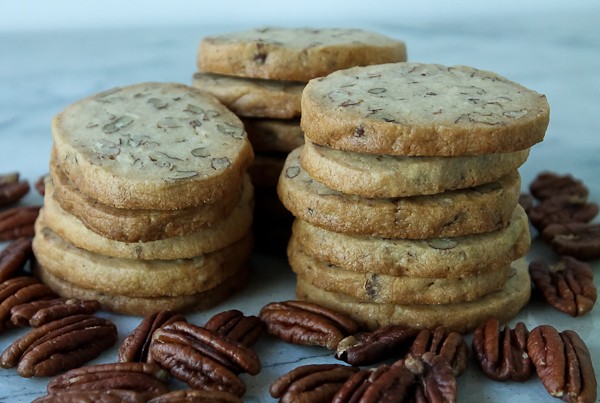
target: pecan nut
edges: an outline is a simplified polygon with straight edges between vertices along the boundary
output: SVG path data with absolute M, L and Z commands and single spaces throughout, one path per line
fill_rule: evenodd
M 319 305 L 303 301 L 284 301 L 286 302 L 272 303 L 268 304 L 261 309 L 260 318 L 265 325 L 267 332 L 290 343 L 308 345 L 316 345 L 325 347 L 331 350 L 336 349 L 340 341 L 347 336 L 357 332 L 358 324 L 351 318 Z
M 600 258 L 600 224 L 594 224 L 571 222 L 570 223 L 554 224 L 548 225 L 543 231 L 542 236 L 550 245 L 555 252 L 561 255 L 568 255 L 583 260 L 590 260 Z
M 552 224 L 557 224 L 575 222 L 587 223 L 593 219 L 599 212 L 599 206 L 595 203 L 587 203 L 575 202 L 571 199 L 567 197 L 553 197 L 529 208 L 527 212 L 529 218 L 533 226 L 541 232 L 547 227 Z
M 518 322 L 513 329 L 506 325 L 501 333 L 498 319 L 488 319 L 475 330 L 472 339 L 472 347 L 477 363 L 485 375 L 493 380 L 504 381 L 509 380 L 524 381 L 530 378 L 534 372 L 533 364 L 527 352 L 527 340 L 529 332 L 523 322 Z
M 238 397 L 230 393 L 223 391 L 206 391 L 200 390 L 188 389 L 186 390 L 180 390 L 167 393 L 149 400 L 148 403 L 178 403 L 185 402 L 208 403 L 242 403 L 242 400 Z
M 531 194 L 527 193 L 521 193 L 518 200 L 519 205 L 527 212 L 535 205 L 535 200 L 533 196 Z
M 564 256 L 557 264 L 550 266 L 542 260 L 535 260 L 529 264 L 529 269 L 532 281 L 536 287 L 541 293 L 546 301 L 555 308 L 572 316 L 580 316 L 590 311 L 593 307 L 597 298 L 597 291 L 593 281 L 593 273 L 590 265 L 584 262 L 579 261 L 571 257 Z
M 552 172 L 541 172 L 530 185 L 530 191 L 534 197 L 540 200 L 545 200 L 557 197 L 561 197 L 565 196 L 571 198 L 575 201 L 586 202 L 589 192 L 586 186 L 579 180 L 570 175 L 566 175 L 562 176 Z
M 432 331 L 425 329 L 421 330 L 416 336 L 408 354 L 419 357 L 426 352 L 431 352 L 435 354 L 443 356 L 448 362 L 452 369 L 454 376 L 458 376 L 464 372 L 468 362 L 468 348 L 464 339 L 458 332 L 449 332 L 443 327 L 439 327 Z
M 100 309 L 100 302 L 93 300 L 85 300 L 57 298 L 58 299 L 41 300 L 37 300 L 14 306 L 11 310 L 11 321 L 15 326 L 32 327 L 38 327 L 50 322 L 70 316 L 81 314 L 92 314 Z
M 353 374 L 358 372 L 359 368 L 338 364 L 315 364 L 311 365 L 307 365 L 296 368 L 274 381 L 269 390 L 272 397 L 279 398 L 281 402 L 329 402 L 342 386 Z
M 15 273 L 24 268 L 28 260 L 33 256 L 32 249 L 32 241 L 28 238 L 18 238 L 7 245 L 4 250 L 0 254 L 0 284 L 12 277 Z
M 39 213 L 41 206 L 19 206 L 7 210 L 0 213 L 0 241 L 4 241 L 16 239 L 22 237 L 32 237 L 35 232 L 33 227 Z
M 337 359 L 345 361 L 352 365 L 356 365 L 360 366 L 373 364 L 395 356 L 404 355 L 410 346 L 419 331 L 405 326 L 395 325 L 388 325 L 372 332 L 363 332 L 352 335 L 345 338 L 338 343 L 336 354 Z
M 263 331 L 262 323 L 258 317 L 254 316 L 245 316 L 240 310 L 228 310 L 215 315 L 208 320 L 203 327 L 215 333 L 226 336 L 231 340 L 238 342 L 246 346 L 250 346 L 256 343 Z
M 30 277 L 23 276 L 14 278 L 6 281 L 0 284 L 0 332 L 7 326 L 12 324 L 9 319 L 11 310 L 13 307 L 27 302 L 47 298 L 53 298 L 57 295 L 47 286 Z
M 32 401 L 32 403 L 95 403 L 99 402 L 104 403 L 145 403 L 155 395 L 145 392 L 139 392 L 117 389 L 109 389 L 107 390 L 79 390 L 61 391 L 38 398 Z
M 161 327 L 177 321 L 185 321 L 184 316 L 171 311 L 166 310 L 154 313 L 145 317 L 139 325 L 130 334 L 123 342 L 118 351 L 118 362 L 148 362 L 148 351 L 154 332 Z
M 419 357 L 409 356 L 404 360 L 404 365 L 417 377 L 419 386 L 416 391 L 424 396 L 426 402 L 456 402 L 457 390 L 457 381 L 447 360 L 443 356 L 435 354 L 431 352 L 426 352 Z
M 19 181 L 19 172 L 13 172 L 6 174 L 0 174 L 0 207 L 7 206 L 17 202 L 30 191 L 29 183 L 25 180 Z

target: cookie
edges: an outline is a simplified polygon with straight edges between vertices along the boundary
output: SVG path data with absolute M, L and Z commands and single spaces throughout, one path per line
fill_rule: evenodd
M 507 265 L 526 254 L 531 242 L 527 217 L 522 208 L 518 206 L 514 211 L 509 224 L 506 228 L 477 235 L 468 235 L 452 238 L 437 238 L 425 240 L 415 240 L 383 238 L 345 234 L 329 231 L 301 220 L 295 220 L 290 244 L 295 244 L 305 252 L 321 260 L 354 272 L 398 276 L 444 278 L 455 279 L 473 275 Z
M 279 153 L 257 153 L 252 164 L 248 169 L 248 174 L 250 175 L 253 185 L 258 188 L 276 188 L 282 170 L 285 163 L 286 155 Z
M 293 271 L 304 281 L 325 291 L 350 296 L 358 301 L 370 303 L 411 305 L 416 304 L 445 304 L 472 301 L 480 298 L 503 287 L 511 271 L 510 265 L 503 266 L 477 274 L 458 278 L 438 278 L 395 276 L 367 272 L 363 273 L 347 270 L 343 267 L 336 266 L 316 258 L 302 251 L 295 242 L 291 242 L 287 250 L 289 263 Z
M 516 171 L 493 183 L 481 187 L 450 191 L 434 195 L 399 198 L 382 198 L 370 199 L 352 195 L 347 195 L 329 188 L 309 176 L 302 168 L 299 161 L 301 147 L 289 154 L 278 184 L 278 192 L 280 199 L 289 211 L 296 217 L 312 224 L 335 232 L 392 238 L 423 239 L 458 236 L 488 232 L 505 227 L 509 222 L 518 200 L 520 189 L 520 176 Z
M 390 197 L 399 197 L 434 194 L 450 190 L 460 189 L 482 185 L 496 181 L 514 171 L 526 161 L 529 154 L 529 149 L 508 153 L 500 153 L 475 156 L 441 157 L 410 157 L 379 155 L 343 151 L 317 145 L 307 140 L 300 158 L 302 166 L 311 177 L 331 188 L 344 193 L 373 198 Z
M 288 153 L 304 143 L 304 135 L 301 129 L 299 120 L 295 119 L 290 120 L 272 119 L 258 119 L 242 118 L 249 139 L 254 149 L 257 153 L 264 152 L 281 152 Z
M 265 118 L 290 119 L 300 117 L 300 104 L 301 96 L 305 83 L 292 81 L 266 80 L 230 76 L 201 72 L 196 72 L 193 77 L 192 86 L 212 94 L 229 109 L 239 116 Z
M 426 305 L 406 305 L 382 304 L 363 302 L 343 294 L 325 291 L 312 285 L 299 276 L 296 291 L 298 299 L 314 302 L 348 315 L 367 328 L 373 329 L 392 324 L 403 325 L 412 327 L 433 329 L 439 326 L 444 326 L 449 330 L 464 333 L 471 331 L 488 318 L 496 317 L 502 324 L 513 318 L 529 301 L 531 290 L 531 284 L 526 264 L 523 259 L 513 263 L 511 273 L 503 288 L 487 295 L 480 299 L 473 301 L 450 304 Z
M 237 76 L 277 80 L 286 80 L 306 82 L 313 78 L 326 75 L 334 71 L 355 66 L 406 61 L 406 47 L 404 42 L 375 33 L 357 29 L 334 29 L 284 28 L 266 27 L 256 29 L 207 37 L 202 40 L 198 52 L 197 65 L 199 70 L 207 72 Z
M 53 198 L 54 189 L 51 179 L 46 184 L 43 213 L 45 224 L 60 237 L 79 248 L 102 255 L 120 258 L 145 260 L 162 259 L 162 260 L 191 258 L 218 250 L 230 245 L 244 237 L 251 230 L 253 213 L 253 202 L 251 185 L 247 184 L 246 189 L 238 205 L 224 220 L 189 234 L 155 241 L 126 243 L 112 240 L 103 237 L 88 229 L 74 216 L 65 212 Z
M 79 190 L 95 200 L 114 207 L 132 209 L 180 209 L 217 201 L 238 189 L 244 171 L 252 160 L 253 152 L 240 120 L 211 95 L 186 85 L 167 83 L 144 83 L 121 88 L 117 88 L 77 101 L 56 116 L 52 123 L 52 133 L 57 159 L 63 171 Z
M 359 67 L 335 72 L 326 77 L 312 80 L 303 91 L 301 124 L 306 136 L 316 143 L 343 150 L 376 154 L 419 156 L 453 156 L 504 153 L 526 149 L 543 140 L 549 119 L 549 106 L 544 96 L 496 74 L 464 66 L 449 67 L 433 64 L 403 63 L 392 63 L 375 66 Z

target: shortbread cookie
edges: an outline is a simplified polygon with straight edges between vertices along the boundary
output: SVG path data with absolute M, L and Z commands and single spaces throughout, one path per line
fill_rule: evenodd
M 36 224 L 36 235 L 33 241 L 33 247 L 37 261 L 49 272 L 80 287 L 107 293 L 125 295 L 132 297 L 149 297 L 194 294 L 212 288 L 225 278 L 236 272 L 249 258 L 252 246 L 252 240 L 250 235 L 220 250 L 190 259 L 168 260 L 154 260 L 150 261 L 112 258 L 78 248 L 61 238 L 44 225 L 43 216 Z
M 252 179 L 252 184 L 258 188 L 276 188 L 282 170 L 285 163 L 286 155 L 281 153 L 257 153 L 252 164 L 248 169 L 248 173 Z
M 289 244 L 296 244 L 307 253 L 319 259 L 355 272 L 400 276 L 444 278 L 459 278 L 484 272 L 508 265 L 513 261 L 524 256 L 528 251 L 531 241 L 527 217 L 522 208 L 518 205 L 514 211 L 509 224 L 506 228 L 481 234 L 449 238 L 438 238 L 423 240 L 394 239 L 355 235 L 349 235 L 330 231 L 297 219 L 293 225 L 293 234 Z
M 302 168 L 299 161 L 301 148 L 294 151 L 288 156 L 278 184 L 278 193 L 281 200 L 288 210 L 295 216 L 314 225 L 336 232 L 393 238 L 422 239 L 459 236 L 493 231 L 504 227 L 508 224 L 518 200 L 520 189 L 520 176 L 516 171 L 494 183 L 480 187 L 445 192 L 435 195 L 400 198 L 389 198 L 369 199 L 352 195 L 347 195 L 331 189 L 310 177 Z
M 325 291 L 312 285 L 299 276 L 296 291 L 298 299 L 314 302 L 348 315 L 366 327 L 372 329 L 392 324 L 403 325 L 421 329 L 425 328 L 432 329 L 442 325 L 449 330 L 465 333 L 470 331 L 489 318 L 495 317 L 502 323 L 508 322 L 512 318 L 526 305 L 530 297 L 531 285 L 526 263 L 522 260 L 512 263 L 512 272 L 503 288 L 474 301 L 450 304 L 434 305 L 406 305 L 382 304 L 363 302 L 343 294 Z
M 289 80 L 306 82 L 313 78 L 326 75 L 334 71 L 355 66 L 406 61 L 406 48 L 404 42 L 378 34 L 358 29 L 335 29 L 283 28 L 267 27 L 203 38 L 200 45 L 197 62 L 199 70 L 214 73 L 277 80 Z
M 52 134 L 58 161 L 63 171 L 80 191 L 99 202 L 119 208 L 136 209 L 179 209 L 216 201 L 237 190 L 243 172 L 252 160 L 252 149 L 240 120 L 211 95 L 191 87 L 180 84 L 145 83 L 126 87 L 113 89 L 75 102 L 54 118 L 52 125 Z
M 210 93 L 238 116 L 266 118 L 291 119 L 300 117 L 300 105 L 302 90 L 307 83 L 291 81 L 268 80 L 238 77 L 200 72 L 196 72 L 193 77 L 193 86 Z
M 464 66 L 451 66 L 410 63 L 394 63 L 381 65 L 354 68 L 336 72 L 326 77 L 313 80 L 306 86 L 302 98 L 302 126 L 306 136 L 319 144 L 342 150 L 380 154 L 423 156 L 446 156 L 475 155 L 512 152 L 526 149 L 543 140 L 549 119 L 549 106 L 544 96 L 493 73 Z
M 283 152 L 288 153 L 294 149 L 304 144 L 304 135 L 301 129 L 299 120 L 295 119 L 290 120 L 272 119 L 257 119 L 241 118 L 244 125 L 253 148 L 257 152 Z
M 163 260 L 192 258 L 224 248 L 239 240 L 249 232 L 252 226 L 253 204 L 251 185 L 247 185 L 247 189 L 240 201 L 229 216 L 211 226 L 206 227 L 198 231 L 188 234 L 156 241 L 127 243 L 108 239 L 97 234 L 86 227 L 74 216 L 65 212 L 53 198 L 54 188 L 51 180 L 46 182 L 46 191 L 44 199 L 43 215 L 45 224 L 60 237 L 85 250 L 107 256 L 120 258 L 148 260 L 159 259 Z
M 86 300 L 95 300 L 100 302 L 102 309 L 128 315 L 145 316 L 162 310 L 181 311 L 179 312 L 206 310 L 215 306 L 233 294 L 241 290 L 247 283 L 249 272 L 247 266 L 242 266 L 232 275 L 224 279 L 213 288 L 195 294 L 154 297 L 134 297 L 126 295 L 111 294 L 81 287 L 54 275 L 38 264 L 34 272 L 37 277 L 64 298 L 76 298 Z
M 331 188 L 340 192 L 372 198 L 389 197 L 400 197 L 440 193 L 445 191 L 472 187 L 494 182 L 514 171 L 525 162 L 529 154 L 529 149 L 508 153 L 489 154 L 478 156 L 436 157 L 411 157 L 378 155 L 343 151 L 317 145 L 307 140 L 301 155 L 301 165 L 311 177 Z
M 333 265 L 304 253 L 295 243 L 290 243 L 287 250 L 289 263 L 293 271 L 306 282 L 325 291 L 339 293 L 350 296 L 359 301 L 383 304 L 400 304 L 404 305 L 421 304 L 445 304 L 472 301 L 480 298 L 503 287 L 511 271 L 510 265 L 503 266 L 474 275 L 457 278 L 436 278 L 397 276 L 373 273 L 361 273 L 347 270 L 342 267 Z

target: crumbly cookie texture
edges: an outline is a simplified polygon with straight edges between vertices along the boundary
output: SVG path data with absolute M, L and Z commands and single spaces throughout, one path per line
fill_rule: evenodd
M 463 66 L 448 67 L 436 64 L 390 63 L 376 66 L 358 67 L 336 72 L 324 77 L 311 80 L 304 90 L 302 98 L 302 126 L 306 136 L 316 143 L 344 150 L 380 154 L 422 156 L 451 156 L 488 154 L 523 150 L 543 140 L 549 119 L 549 107 L 545 96 L 524 87 L 494 73 Z
M 78 189 L 100 202 L 120 208 L 165 209 L 185 208 L 217 200 L 224 194 L 238 188 L 242 173 L 252 160 L 252 150 L 241 121 L 210 94 L 182 84 L 164 83 L 143 83 L 137 85 L 109 90 L 75 102 L 54 118 L 52 125 L 53 139 L 58 161 L 65 173 Z
M 402 61 L 406 61 L 406 47 L 404 42 L 379 34 L 358 29 L 339 29 L 333 28 L 325 29 L 265 27 L 239 32 L 207 37 L 202 40 L 199 49 L 197 63 L 199 70 L 214 73 L 277 80 L 307 81 L 313 78 L 326 75 L 334 71 L 351 67 Z

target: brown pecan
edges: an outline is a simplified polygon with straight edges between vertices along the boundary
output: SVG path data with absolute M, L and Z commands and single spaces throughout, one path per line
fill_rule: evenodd
M 33 400 L 32 403 L 114 403 L 145 403 L 154 396 L 154 394 L 143 392 L 139 392 L 116 389 L 110 389 L 108 390 L 82 390 L 62 391 L 44 396 Z
M 49 176 L 49 174 L 45 174 L 45 175 L 40 176 L 36 181 L 34 185 L 35 188 L 41 196 L 45 195 L 45 182 L 46 180 Z
M 39 327 L 49 322 L 69 316 L 80 314 L 92 314 L 100 309 L 100 302 L 93 300 L 86 300 L 57 298 L 48 300 L 38 300 L 14 306 L 11 310 L 11 321 L 14 325 L 19 326 Z
M 230 339 L 247 346 L 250 346 L 256 343 L 262 333 L 263 329 L 262 323 L 258 317 L 254 316 L 245 316 L 240 310 L 229 310 L 215 315 L 208 320 L 203 327 L 213 332 L 226 336 Z
M 355 373 L 359 371 L 359 368 L 338 364 L 315 364 L 311 365 L 307 365 L 296 368 L 274 381 L 269 390 L 272 397 L 276 398 L 280 398 L 280 402 L 330 402 L 332 398 L 349 378 Z
M 587 223 L 593 219 L 598 214 L 599 208 L 596 203 L 586 203 L 574 202 L 567 197 L 555 197 L 544 201 L 531 207 L 527 212 L 532 225 L 542 232 L 548 226 L 552 224 L 557 224 L 575 222 Z
M 29 183 L 25 180 L 19 181 L 19 172 L 13 172 L 6 174 L 0 174 L 0 207 L 7 206 L 17 202 L 29 192 Z
M 123 342 L 118 352 L 118 362 L 148 362 L 148 350 L 154 333 L 158 328 L 171 323 L 179 321 L 185 321 L 184 316 L 171 311 L 166 310 L 154 313 L 145 317 L 139 325 L 130 334 Z
M 546 301 L 555 308 L 572 316 L 580 316 L 590 311 L 593 307 L 597 298 L 597 291 L 593 281 L 593 273 L 590 265 L 570 257 L 565 256 L 557 263 L 551 266 L 542 260 L 538 259 L 531 262 L 529 266 L 529 270 L 532 280 L 536 287 L 541 293 Z
M 0 358 L 0 366 L 7 368 L 13 367 L 18 364 L 17 373 L 23 377 L 40 376 L 51 376 L 68 369 L 77 367 L 90 360 L 95 358 L 116 342 L 117 336 L 116 326 L 107 320 L 88 315 L 75 315 L 54 321 L 34 329 L 12 343 L 2 354 Z
M 550 245 L 554 251 L 560 255 L 568 255 L 583 260 L 590 260 L 600 258 L 600 224 L 594 224 L 571 222 L 570 223 L 554 224 L 548 225 L 543 231 L 542 236 Z
M 28 238 L 18 238 L 7 245 L 4 250 L 0 254 L 0 283 L 12 277 L 15 273 L 24 268 L 25 264 L 32 256 L 32 241 Z
M 242 344 L 232 341 L 201 327 L 184 322 L 176 322 L 160 328 L 154 332 L 149 352 L 149 358 L 170 371 L 172 375 L 185 382 L 194 389 L 213 390 L 226 390 L 240 396 L 246 391 L 243 381 L 236 375 L 243 371 L 255 376 L 260 370 L 260 361 L 254 352 Z
M 427 402 L 455 402 L 457 393 L 457 381 L 447 360 L 443 356 L 435 354 L 431 352 L 425 352 L 421 357 L 409 356 L 404 360 L 404 365 L 417 377 L 422 388 L 422 392 Z
M 13 325 L 9 320 L 11 309 L 15 306 L 31 301 L 56 297 L 56 294 L 47 286 L 30 277 L 23 276 L 11 279 L 4 282 L 0 285 L 0 333 L 6 326 Z
M 353 319 L 317 304 L 303 301 L 284 301 L 286 302 L 272 303 L 268 304 L 261 309 L 260 318 L 265 325 L 268 333 L 291 343 L 297 344 L 322 346 L 332 350 L 336 349 L 337 345 L 344 337 L 357 332 L 359 326 Z
M 468 348 L 464 339 L 458 332 L 449 332 L 443 327 L 439 327 L 432 331 L 425 329 L 421 330 L 416 337 L 409 351 L 409 354 L 418 357 L 428 351 L 445 357 L 452 369 L 454 376 L 458 376 L 465 371 L 468 361 Z
M 410 346 L 419 331 L 405 326 L 395 325 L 389 325 L 371 332 L 363 332 L 352 335 L 345 338 L 338 343 L 336 354 L 336 358 L 347 362 L 352 365 L 356 365 L 360 366 L 373 364 L 395 356 L 404 355 Z
M 528 213 L 529 209 L 535 205 L 535 200 L 531 194 L 527 193 L 521 193 L 518 200 L 519 205 Z
M 566 196 L 571 198 L 575 201 L 582 203 L 586 201 L 589 193 L 588 189 L 583 183 L 583 182 L 569 175 L 562 176 L 552 172 L 541 172 L 530 185 L 530 190 L 533 196 L 540 200 L 544 200 L 556 197 Z
M 242 403 L 242 400 L 238 397 L 230 393 L 223 391 L 206 391 L 200 390 L 189 389 L 185 390 L 180 390 L 171 392 L 154 398 L 148 401 L 148 403 L 181 403 L 185 402 L 206 403 Z
M 39 212 L 41 206 L 19 206 L 7 210 L 0 213 L 0 241 L 12 240 L 22 237 L 30 237 L 34 235 L 34 224 Z
M 527 340 L 529 332 L 523 322 L 518 322 L 512 330 L 506 325 L 501 333 L 499 320 L 492 318 L 481 324 L 474 332 L 472 340 L 472 347 L 477 363 L 485 375 L 492 379 L 500 381 L 512 380 L 519 381 L 524 381 L 530 378 L 533 373 L 533 365 L 527 351 Z

